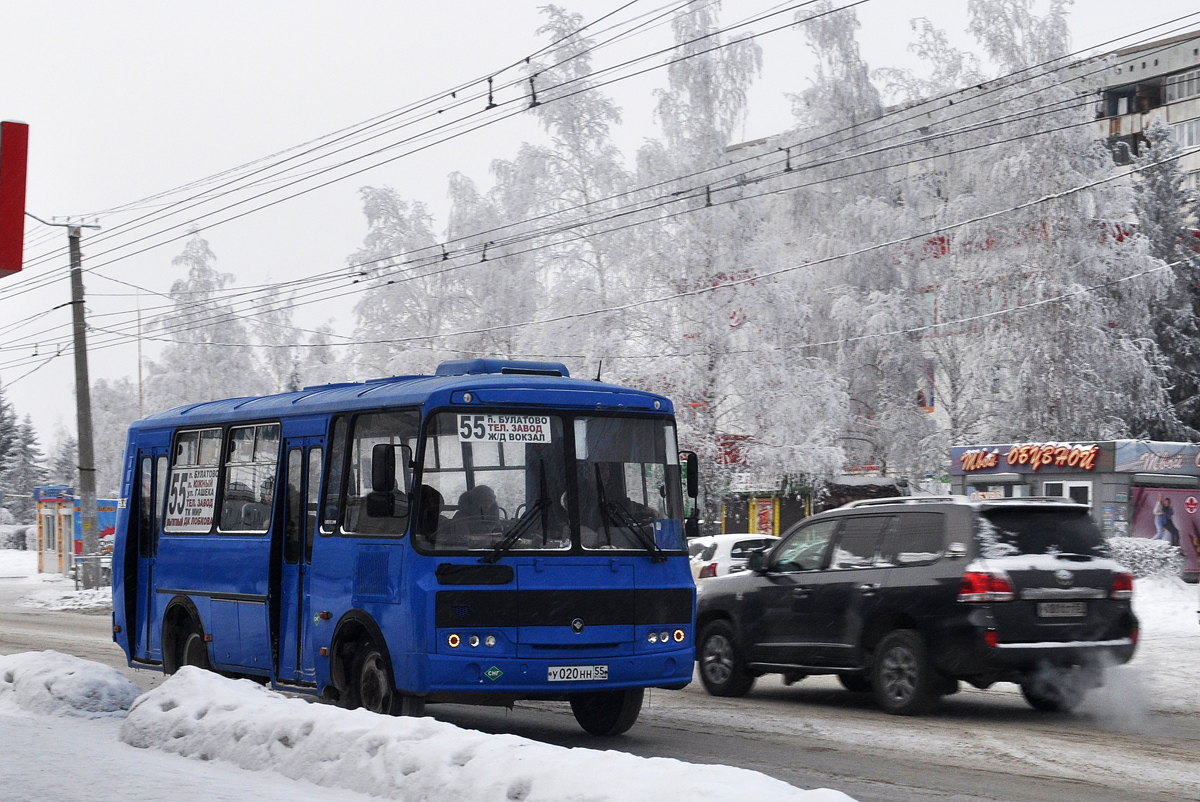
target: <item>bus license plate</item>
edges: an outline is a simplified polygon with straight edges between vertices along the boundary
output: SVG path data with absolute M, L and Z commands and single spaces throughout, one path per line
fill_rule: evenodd
M 608 665 L 587 665 L 583 666 L 548 666 L 548 681 L 553 682 L 588 681 L 606 681 L 608 677 Z
M 1086 614 L 1086 602 L 1040 602 L 1037 606 L 1037 615 L 1040 617 L 1080 617 Z

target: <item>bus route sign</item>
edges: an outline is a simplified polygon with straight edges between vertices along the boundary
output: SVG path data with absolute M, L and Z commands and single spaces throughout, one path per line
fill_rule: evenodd
M 172 471 L 163 532 L 206 533 L 210 531 L 215 510 L 215 492 L 219 468 L 214 467 L 198 468 L 177 468 Z
M 549 443 L 552 439 L 550 417 L 544 415 L 468 414 L 459 414 L 458 419 L 458 433 L 460 442 L 504 442 Z

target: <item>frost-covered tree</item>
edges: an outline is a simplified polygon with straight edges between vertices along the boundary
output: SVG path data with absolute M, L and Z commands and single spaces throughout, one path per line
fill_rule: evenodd
M 173 267 L 185 270 L 185 277 L 174 282 L 168 294 L 174 303 L 172 310 L 158 318 L 152 326 L 167 343 L 157 360 L 146 362 L 146 411 L 155 411 L 186 403 L 263 393 L 267 386 L 243 320 L 221 295 L 233 282 L 234 276 L 215 269 L 216 257 L 206 240 L 197 233 L 188 240 L 182 253 L 172 260 Z
M 97 494 L 106 497 L 113 497 L 119 494 L 122 462 L 129 426 L 137 419 L 138 407 L 138 390 L 136 384 L 126 376 L 115 380 L 101 379 L 93 383 L 91 390 Z
M 1197 201 L 1185 188 L 1185 177 L 1178 160 L 1180 149 L 1172 136 L 1170 127 L 1158 116 L 1145 131 L 1146 145 L 1135 161 L 1137 169 L 1134 197 L 1134 213 L 1137 220 L 1137 234 L 1145 239 L 1151 256 L 1171 266 L 1172 283 L 1168 293 L 1154 304 L 1152 312 L 1157 345 L 1163 356 L 1170 399 L 1181 422 L 1191 430 L 1186 436 L 1200 437 L 1200 355 L 1200 262 L 1190 230 L 1200 217 Z M 1154 428 L 1153 433 L 1166 437 L 1179 437 L 1180 433 L 1161 426 Z
M 46 481 L 50 484 L 63 485 L 78 489 L 78 439 L 64 427 L 60 425 L 55 434 L 56 443 L 52 451 L 46 470 Z M 93 407 L 93 420 L 95 420 L 95 411 Z
M 358 358 L 360 369 L 367 375 L 380 376 L 431 370 L 445 353 L 435 350 L 440 343 L 435 335 L 443 332 L 455 318 L 457 299 L 454 294 L 451 277 L 442 264 L 433 259 L 436 238 L 432 229 L 432 217 L 423 203 L 405 201 L 395 190 L 385 187 L 365 187 L 360 192 L 369 229 L 363 245 L 348 261 L 360 274 L 360 281 L 369 287 L 355 307 L 355 339 L 359 341 Z M 388 342 L 392 340 L 424 336 L 430 339 L 407 343 Z
M 8 464 L 8 456 L 13 446 L 17 433 L 18 420 L 15 410 L 10 402 L 5 398 L 3 384 L 0 384 L 0 483 L 2 483 L 6 465 Z
M 4 487 L 8 496 L 5 506 L 13 515 L 17 523 L 34 523 L 36 512 L 36 504 L 32 496 L 34 488 L 45 484 L 46 477 L 43 453 L 31 417 L 27 415 L 15 426 L 15 435 L 8 456 L 8 462 L 4 477 Z
M 273 288 L 264 297 L 254 318 L 256 339 L 260 346 L 260 360 L 264 370 L 265 386 L 263 392 L 275 393 L 295 391 L 301 389 L 301 343 L 305 335 L 293 323 L 293 297 Z

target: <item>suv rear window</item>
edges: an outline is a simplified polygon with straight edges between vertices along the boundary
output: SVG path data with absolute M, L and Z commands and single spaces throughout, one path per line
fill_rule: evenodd
M 778 540 L 773 538 L 771 539 L 758 539 L 739 541 L 733 544 L 730 555 L 732 559 L 748 559 L 749 555 L 754 552 L 766 550 Z
M 982 556 L 994 558 L 1012 555 L 1030 555 L 1063 553 L 1093 556 L 1108 556 L 1108 550 L 1103 536 L 1086 510 L 1058 509 L 1033 509 L 1025 507 L 982 510 L 978 536 L 982 547 Z

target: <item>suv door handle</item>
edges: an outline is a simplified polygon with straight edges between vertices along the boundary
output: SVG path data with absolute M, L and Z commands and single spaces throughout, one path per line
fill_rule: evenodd
M 862 592 L 863 595 L 873 595 L 881 587 L 881 583 L 865 583 L 858 585 L 858 590 Z
M 793 590 L 793 596 L 797 598 L 806 598 L 810 596 L 812 588 L 810 587 L 795 587 Z

